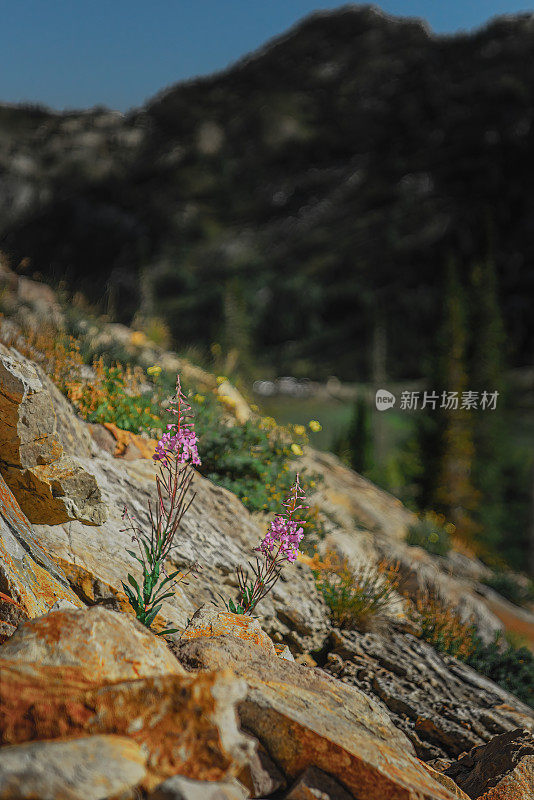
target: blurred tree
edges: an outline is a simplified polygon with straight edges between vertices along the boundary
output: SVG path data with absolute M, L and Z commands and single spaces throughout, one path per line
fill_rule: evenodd
M 474 539 L 477 527 L 474 517 L 478 504 L 478 494 L 472 483 L 474 451 L 472 411 L 462 406 L 462 393 L 468 391 L 468 381 L 466 365 L 467 334 L 464 292 L 459 280 L 455 261 L 451 257 L 446 270 L 443 309 L 443 319 L 437 338 L 437 352 L 429 371 L 429 386 L 426 403 L 424 397 L 422 411 L 426 412 L 418 420 L 418 430 L 421 458 L 423 466 L 419 499 L 421 507 L 439 510 L 456 526 L 458 536 L 470 542 Z
M 386 377 L 386 353 L 387 343 L 385 322 L 383 312 L 378 306 L 378 301 L 374 307 L 373 320 L 373 332 L 371 354 L 371 376 L 374 395 L 378 389 L 385 389 Z M 373 429 L 374 461 L 378 467 L 383 467 L 386 459 L 387 444 L 385 434 L 385 422 L 383 412 L 375 407 L 373 413 Z
M 530 513 L 528 535 L 528 570 L 530 575 L 534 577 L 534 462 L 531 469 L 530 492 Z
M 370 470 L 373 464 L 373 435 L 371 421 L 371 416 L 368 402 L 364 396 L 360 396 L 354 404 L 353 412 L 351 422 L 347 432 L 347 441 L 351 468 L 360 473 L 365 474 Z
M 368 400 L 364 395 L 360 395 L 354 403 L 349 424 L 343 433 L 335 437 L 330 447 L 342 460 L 345 464 L 361 474 L 367 474 L 373 468 L 374 457 L 372 416 Z
M 250 378 L 253 374 L 253 365 L 251 341 L 251 322 L 245 294 L 239 277 L 234 277 L 226 282 L 223 300 L 223 346 L 226 356 L 225 373 L 232 374 L 239 372 L 241 377 Z
M 504 505 L 506 450 L 507 446 L 504 415 L 504 374 L 503 367 L 505 338 L 498 297 L 496 270 L 491 252 L 485 260 L 474 264 L 471 277 L 472 300 L 471 327 L 472 336 L 471 373 L 472 388 L 479 392 L 479 399 L 485 393 L 499 392 L 495 409 L 479 407 L 474 416 L 474 428 L 475 458 L 473 468 L 473 481 L 482 498 L 476 513 L 476 518 L 480 526 L 480 539 L 483 546 L 494 552 L 500 549 L 505 537 L 506 525 L 506 513 Z

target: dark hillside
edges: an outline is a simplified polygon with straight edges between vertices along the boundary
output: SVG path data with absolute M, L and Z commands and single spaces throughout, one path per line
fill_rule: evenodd
M 433 345 L 432 334 L 441 305 L 442 276 L 448 257 L 454 254 L 466 285 L 474 263 L 492 256 L 496 261 L 512 365 L 524 365 L 534 350 L 530 308 L 534 287 L 534 203 L 532 190 L 534 82 L 534 16 L 498 19 L 475 34 L 435 38 L 417 21 L 392 19 L 368 7 L 347 7 L 334 13 L 316 14 L 256 54 L 219 75 L 173 87 L 127 118 L 104 110 L 63 115 L 11 108 L 0 111 L 0 164 L 1 246 L 18 259 L 29 255 L 34 269 L 55 280 L 63 278 L 98 301 L 104 294 L 111 311 L 127 321 L 142 302 L 144 312 L 166 316 L 178 346 L 193 343 L 206 347 L 224 337 L 225 306 L 236 295 L 244 298 L 255 352 L 278 369 L 319 376 L 334 372 L 345 378 L 368 377 L 370 335 L 378 315 L 387 322 L 389 371 L 393 377 L 419 376 Z M 141 299 L 139 273 L 145 274 Z

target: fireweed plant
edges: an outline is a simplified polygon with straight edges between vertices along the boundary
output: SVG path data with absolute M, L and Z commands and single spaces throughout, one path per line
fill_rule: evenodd
M 229 611 L 237 614 L 250 615 L 258 604 L 274 587 L 286 562 L 293 563 L 296 559 L 299 546 L 304 534 L 305 521 L 299 519 L 299 513 L 308 508 L 304 503 L 306 498 L 299 481 L 298 473 L 295 482 L 291 489 L 288 497 L 283 504 L 284 510 L 275 516 L 264 538 L 255 550 L 259 555 L 255 559 L 255 564 L 248 562 L 254 577 L 250 578 L 241 566 L 237 567 L 236 574 L 239 589 L 237 602 L 230 600 L 225 604 Z
M 189 495 L 193 472 L 192 465 L 200 465 L 200 461 L 191 410 L 177 377 L 176 393 L 168 405 L 174 418 L 158 441 L 153 458 L 159 464 L 161 472 L 156 476 L 157 500 L 155 509 L 149 500 L 148 509 L 150 528 L 148 533 L 141 528 L 125 506 L 123 517 L 127 524 L 123 531 L 129 532 L 138 546 L 139 554 L 131 550 L 126 551 L 141 564 L 143 572 L 143 584 L 141 588 L 133 576 L 128 573 L 128 584 L 121 582 L 139 622 L 150 628 L 165 599 L 172 596 L 178 583 L 186 583 L 186 578 L 194 574 L 199 565 L 194 565 L 185 573 L 177 571 L 167 575 L 164 565 L 183 517 L 196 495 Z M 157 635 L 164 635 L 177 632 L 177 629 L 165 629 Z

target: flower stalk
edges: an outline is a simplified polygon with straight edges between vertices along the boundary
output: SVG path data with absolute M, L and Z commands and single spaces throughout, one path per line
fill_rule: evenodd
M 227 604 L 227 608 L 234 613 L 248 615 L 252 614 L 258 604 L 273 588 L 280 577 L 282 569 L 287 562 L 292 563 L 296 560 L 299 544 L 303 537 L 305 521 L 299 519 L 299 512 L 309 507 L 304 504 L 306 499 L 297 474 L 295 482 L 291 489 L 288 497 L 283 504 L 284 510 L 273 519 L 264 538 L 256 550 L 260 555 L 256 556 L 254 564 L 248 563 L 254 578 L 250 578 L 241 566 L 237 567 L 236 573 L 239 589 L 237 602 L 230 600 Z
M 143 571 L 143 583 L 141 588 L 133 575 L 128 574 L 128 584 L 121 582 L 139 622 L 150 628 L 165 599 L 172 597 L 179 583 L 187 585 L 187 578 L 194 575 L 198 565 L 194 565 L 184 573 L 179 570 L 167 575 L 164 566 L 183 518 L 194 499 L 195 493 L 189 496 L 193 473 L 192 464 L 200 464 L 191 410 L 177 377 L 176 393 L 169 406 L 174 418 L 157 444 L 153 458 L 160 466 L 160 474 L 156 475 L 157 498 L 155 505 L 148 501 L 149 531 L 143 530 L 125 506 L 123 517 L 127 524 L 122 530 L 131 533 L 132 541 L 137 542 L 139 553 L 126 550 L 141 566 Z M 164 629 L 159 635 L 174 633 L 178 629 Z

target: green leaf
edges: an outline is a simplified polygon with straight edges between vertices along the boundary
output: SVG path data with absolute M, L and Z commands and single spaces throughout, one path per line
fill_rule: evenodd
M 130 601 L 135 600 L 136 600 L 136 598 L 134 594 L 131 590 L 125 583 L 121 581 L 123 587 L 126 593 L 130 600 Z
M 128 574 L 128 580 L 131 585 L 135 588 L 138 594 L 139 600 L 141 597 L 141 591 L 139 585 L 131 574 Z
M 158 594 L 154 596 L 153 601 L 154 602 L 159 602 L 169 597 L 173 597 L 174 596 L 174 592 L 169 592 L 162 595 Z
M 157 635 L 164 635 L 176 633 L 181 631 L 178 629 L 165 629 L 165 630 L 158 632 L 157 631 Z
M 178 570 L 173 573 L 162 580 L 161 585 L 162 586 L 166 584 L 174 579 L 179 575 L 181 571 L 179 570 Z
M 138 599 L 130 589 L 124 584 L 122 584 L 128 596 L 129 603 L 135 612 L 138 619 L 139 619 L 139 614 L 143 612 L 143 607 L 142 603 L 140 603 Z
M 145 619 L 145 624 L 148 628 L 151 625 L 155 617 L 161 608 L 161 604 L 160 604 L 155 607 L 151 609 L 151 610 L 147 615 Z

